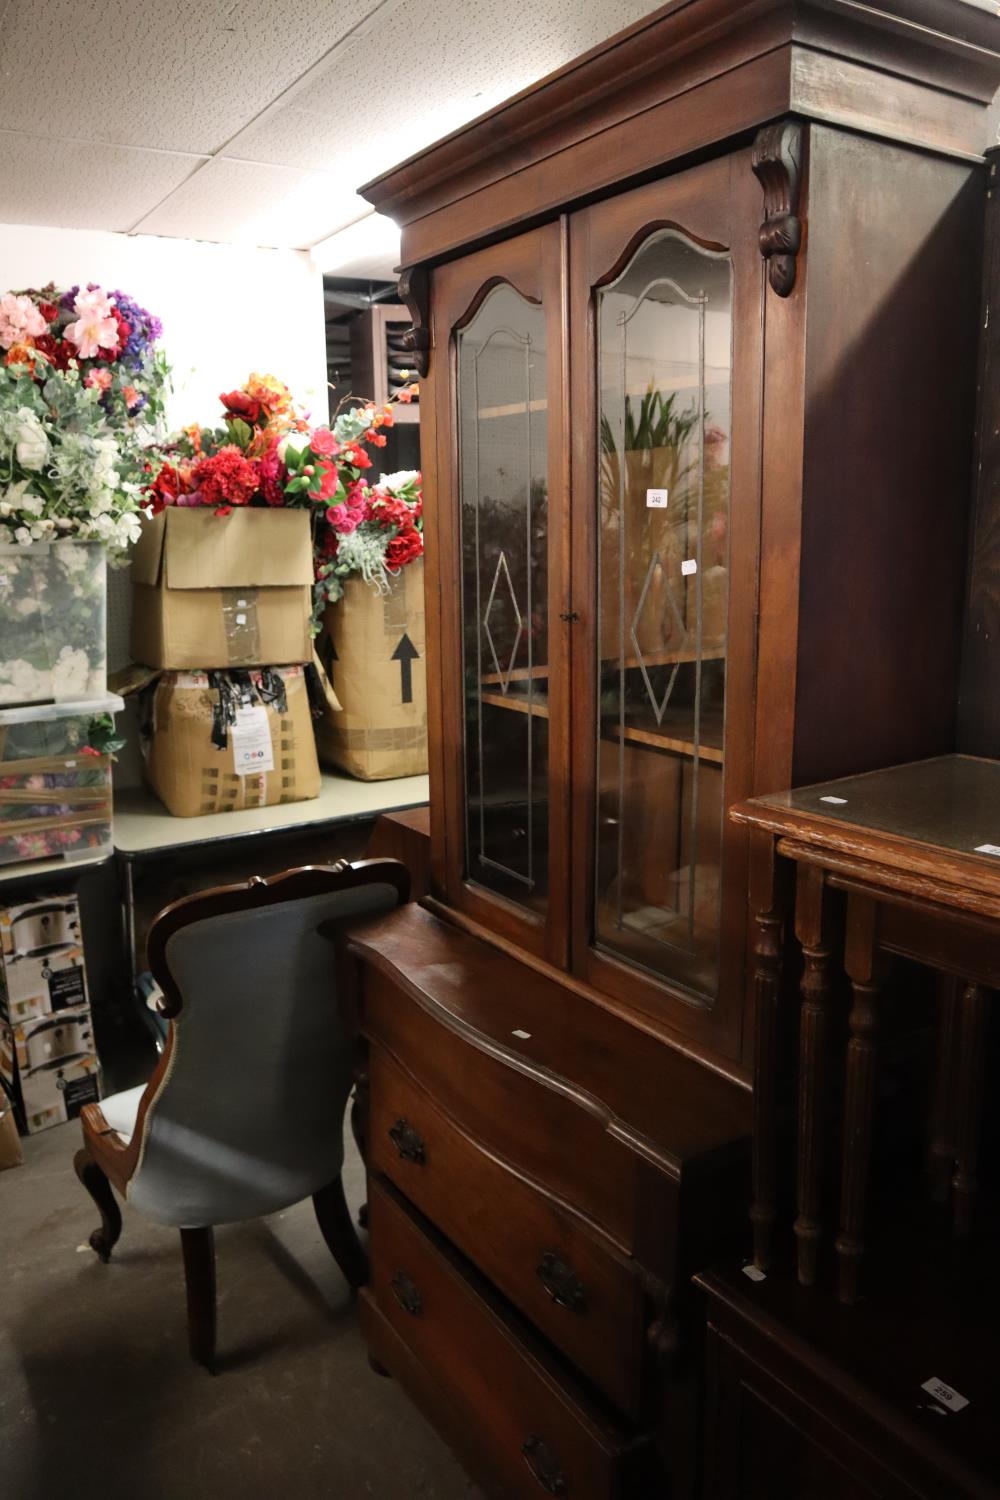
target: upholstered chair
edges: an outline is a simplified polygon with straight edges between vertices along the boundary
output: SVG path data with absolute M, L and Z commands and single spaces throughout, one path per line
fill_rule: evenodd
M 345 1107 L 352 1083 L 352 1038 L 338 1003 L 335 937 L 341 924 L 384 912 L 408 899 L 406 867 L 392 859 L 296 870 L 198 894 L 167 907 L 154 921 L 147 940 L 149 966 L 164 995 L 161 1010 L 170 1022 L 166 1045 L 149 1083 L 82 1109 L 83 1145 L 73 1165 L 100 1210 L 101 1223 L 89 1243 L 105 1263 L 121 1233 L 122 1221 L 112 1186 L 139 1212 L 180 1230 L 186 1279 L 190 1351 L 195 1360 L 211 1368 L 215 1352 L 215 1263 L 213 1226 L 271 1214 L 311 1196 L 321 1232 L 347 1281 L 355 1288 L 366 1280 L 366 1260 L 346 1208 L 341 1179 Z

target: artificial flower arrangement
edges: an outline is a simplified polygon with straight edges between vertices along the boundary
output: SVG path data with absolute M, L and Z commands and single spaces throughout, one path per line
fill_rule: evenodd
M 69 537 L 98 540 L 116 555 L 137 538 L 146 447 L 155 438 L 170 378 L 165 356 L 155 346 L 162 330 L 159 321 L 120 290 L 108 292 L 92 284 L 61 292 L 53 286 L 0 296 L 0 541 L 23 544 Z
M 93 284 L 61 292 L 53 286 L 0 296 L 0 648 L 0 703 L 102 696 L 106 690 L 104 548 L 114 561 L 138 538 L 147 447 L 162 416 L 169 372 L 163 353 L 154 347 L 161 331 L 158 320 L 121 291 L 108 292 Z M 102 544 L 85 548 L 68 545 L 80 541 Z
M 371 480 L 365 477 L 373 463 L 367 447 L 385 447 L 385 429 L 393 425 L 392 405 L 355 404 L 338 413 L 332 424 L 311 427 L 284 385 L 272 377 L 253 374 L 241 388 L 222 395 L 223 425 L 214 431 L 190 426 L 164 450 L 162 464 L 148 482 L 146 498 L 154 515 L 168 505 L 212 507 L 220 517 L 239 507 L 308 507 L 312 514 L 316 575 L 313 622 L 316 631 L 325 606 L 342 596 L 345 578 L 357 574 L 379 591 L 387 590 L 392 576 L 423 553 L 421 475 L 416 471 L 404 471 Z M 416 388 L 408 385 L 393 399 L 404 402 L 412 401 Z

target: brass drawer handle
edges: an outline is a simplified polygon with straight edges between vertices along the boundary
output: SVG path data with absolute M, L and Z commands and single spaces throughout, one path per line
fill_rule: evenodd
M 422 1298 L 419 1291 L 411 1279 L 401 1270 L 396 1270 L 391 1277 L 390 1286 L 393 1293 L 401 1307 L 412 1316 L 419 1316 L 422 1311 Z
M 581 1315 L 586 1312 L 586 1298 L 583 1284 L 569 1265 L 552 1251 L 545 1251 L 536 1269 L 536 1273 L 549 1295 L 555 1303 Z
M 388 1131 L 388 1135 L 393 1142 L 401 1158 L 419 1165 L 425 1164 L 426 1156 L 425 1143 L 415 1128 L 405 1118 L 399 1117 Z
M 554 1495 L 562 1495 L 567 1493 L 567 1482 L 556 1455 L 540 1437 L 532 1434 L 522 1446 L 522 1453 L 531 1472 L 538 1483 L 548 1493 Z

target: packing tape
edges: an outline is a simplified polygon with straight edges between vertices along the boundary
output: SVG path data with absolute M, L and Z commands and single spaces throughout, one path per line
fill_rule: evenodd
M 240 589 L 223 589 L 221 593 L 224 631 L 228 660 L 233 663 L 246 664 L 256 663 L 261 659 L 258 613 L 258 590 L 244 588 Z

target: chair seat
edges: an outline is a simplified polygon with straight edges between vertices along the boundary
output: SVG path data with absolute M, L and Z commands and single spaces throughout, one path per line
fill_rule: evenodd
M 139 1103 L 145 1091 L 146 1085 L 140 1085 L 134 1088 L 115 1094 L 101 1101 L 100 1107 L 106 1122 L 121 1138 L 125 1144 L 129 1143 L 134 1133 Z

